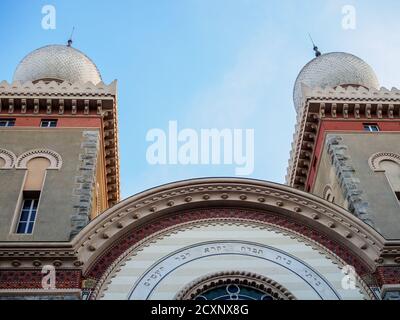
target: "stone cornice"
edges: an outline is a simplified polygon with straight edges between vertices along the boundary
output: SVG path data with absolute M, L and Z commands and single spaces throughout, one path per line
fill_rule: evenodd
M 28 82 L 22 83 L 18 81 L 11 83 L 4 81 L 0 82 L 0 96 L 15 97 L 31 96 L 56 97 L 60 96 L 71 97 L 82 97 L 86 96 L 95 97 L 116 96 L 117 90 L 117 81 L 115 80 L 108 85 L 107 85 L 102 82 L 96 85 L 90 82 L 84 83 L 73 83 L 63 82 L 59 83 L 55 81 L 47 82 L 42 81 L 36 82 Z
M 312 159 L 316 137 L 319 129 L 320 118 L 318 113 L 310 111 L 310 105 L 305 104 L 298 116 L 292 143 L 292 149 L 290 153 L 289 165 L 287 170 L 286 181 L 287 184 L 300 190 L 305 190 L 305 185 L 308 175 Z
M 361 101 L 400 101 L 400 90 L 394 87 L 390 90 L 382 86 L 379 90 L 373 89 L 368 89 L 364 87 L 360 86 L 356 87 L 352 86 L 342 87 L 343 86 L 331 87 L 316 87 L 312 88 L 302 84 L 302 96 L 306 99 L 312 100 L 316 99 L 325 100 L 338 100 Z
M 73 267 L 81 266 L 84 272 L 93 265 L 103 252 L 109 248 L 123 235 L 157 218 L 176 211 L 199 207 L 224 206 L 250 208 L 274 212 L 290 219 L 310 226 L 327 235 L 357 255 L 373 270 L 379 265 L 400 264 L 400 241 L 387 241 L 377 232 L 347 211 L 333 204 L 315 196 L 286 186 L 257 180 L 230 178 L 213 178 L 183 181 L 161 186 L 128 198 L 109 209 L 95 219 L 87 226 L 69 243 L 54 243 L 50 246 L 45 243 L 1 243 L 0 268 L 10 268 L 12 260 L 21 260 L 25 265 L 39 259 L 65 260 L 67 265 Z

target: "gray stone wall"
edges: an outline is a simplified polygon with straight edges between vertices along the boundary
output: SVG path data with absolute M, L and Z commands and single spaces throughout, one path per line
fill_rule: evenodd
M 74 237 L 78 232 L 88 224 L 92 207 L 97 204 L 92 204 L 93 196 L 93 192 L 95 192 L 96 172 L 96 167 L 99 148 L 99 135 L 97 131 L 84 131 L 82 134 L 83 140 L 81 144 L 81 153 L 79 154 L 78 171 L 75 181 L 75 187 L 73 192 L 75 200 L 73 213 L 71 216 L 71 231 L 70 238 Z

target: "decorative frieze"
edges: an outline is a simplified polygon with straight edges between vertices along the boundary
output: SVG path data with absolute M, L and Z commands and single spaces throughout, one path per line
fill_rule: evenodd
M 33 149 L 35 150 L 30 150 L 22 154 L 17 158 L 15 167 L 18 169 L 27 169 L 27 163 L 32 159 L 40 157 L 41 158 L 45 158 L 49 160 L 50 162 L 50 166 L 46 169 L 53 170 L 57 170 L 61 169 L 62 165 L 62 159 L 60 155 L 56 152 L 52 150 L 46 149 Z
M 34 114 L 38 114 L 39 112 L 39 99 L 35 99 L 33 100 L 34 106 Z
M 379 152 L 374 154 L 369 158 L 368 162 L 370 167 L 374 172 L 383 171 L 383 170 L 380 166 L 380 162 L 386 160 L 392 161 L 400 165 L 400 155 L 396 153 L 388 152 Z
M 13 113 L 14 111 L 14 99 L 8 99 L 8 106 L 9 104 L 8 109 L 8 113 Z
M 59 99 L 59 113 L 60 115 L 64 114 L 64 99 Z
M 4 81 L 0 82 L 0 95 L 9 96 L 28 96 L 32 95 L 51 96 L 78 96 L 82 97 L 84 96 L 99 97 L 116 96 L 116 90 L 117 82 L 116 80 L 107 85 L 101 82 L 96 85 L 90 82 L 86 83 L 72 83 L 65 82 L 59 83 L 55 81 L 47 82 L 42 81 L 34 82 L 27 81 L 29 82 L 22 83 L 18 81 L 11 83 Z
M 40 268 L 38 269 L 25 270 L 7 269 L 0 269 L 0 296 L 4 289 L 42 289 L 42 283 L 43 275 Z M 56 280 L 55 284 L 57 289 L 81 288 L 81 271 L 78 269 L 75 270 L 59 269 L 56 268 Z
M 51 114 L 52 112 L 52 100 L 50 99 L 46 99 L 46 112 L 47 114 Z
M 363 191 L 359 187 L 359 180 L 356 176 L 354 167 L 352 165 L 350 156 L 346 155 L 347 146 L 342 143 L 342 137 L 338 135 L 333 136 L 329 135 L 326 140 L 326 149 L 328 153 L 335 170 L 336 175 L 344 197 L 348 202 L 349 206 L 349 210 L 367 224 L 374 226 L 373 222 L 368 213 L 368 202 L 364 197 Z
M 84 101 L 84 114 L 87 115 L 89 114 L 89 101 L 90 100 L 86 99 Z
M 26 106 L 27 108 L 27 103 L 26 99 L 21 99 L 21 113 L 25 114 L 27 109 Z
M 74 116 L 77 112 L 77 101 L 78 100 L 74 99 L 72 100 L 71 101 L 71 106 L 72 104 L 71 112 Z
M 4 163 L 4 164 L 0 169 L 12 169 L 14 166 L 16 162 L 16 155 L 12 152 L 8 150 L 0 148 L 0 158 L 3 159 Z

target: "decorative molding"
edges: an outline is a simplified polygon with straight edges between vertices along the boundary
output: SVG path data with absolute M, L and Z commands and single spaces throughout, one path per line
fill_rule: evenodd
M 328 153 L 335 170 L 336 176 L 343 193 L 344 198 L 348 201 L 350 211 L 364 222 L 374 227 L 374 224 L 368 213 L 368 202 L 364 197 L 363 192 L 359 186 L 359 180 L 355 174 L 355 170 L 352 164 L 350 156 L 346 155 L 347 146 L 342 143 L 342 137 L 338 135 L 328 135 L 326 141 L 326 149 Z
M 30 150 L 26 152 L 25 152 L 18 157 L 16 161 L 16 169 L 27 169 L 27 163 L 31 160 L 35 158 L 45 158 L 49 160 L 50 161 L 50 165 L 47 169 L 53 170 L 57 170 L 61 169 L 62 165 L 62 159 L 60 155 L 56 152 L 48 149 L 33 149 L 35 150 Z
M 327 196 L 330 194 L 332 194 L 332 189 L 331 185 L 327 184 L 329 185 L 327 185 L 324 187 L 322 195 L 323 199 L 327 200 Z
M 318 131 L 321 115 L 325 116 L 326 110 L 325 102 L 321 102 L 319 106 L 320 109 L 316 112 L 309 112 L 309 105 L 307 104 L 303 107 L 297 115 L 297 119 L 295 127 L 295 132 L 293 136 L 292 148 L 290 152 L 290 157 L 288 164 L 286 179 L 287 184 L 299 190 L 305 190 L 306 186 L 305 186 L 311 166 L 310 165 L 312 160 L 316 139 L 316 135 Z
M 323 88 L 319 86 L 312 88 L 304 84 L 302 86 L 302 95 L 304 98 L 304 100 L 311 99 L 337 100 L 356 101 L 371 101 L 375 100 L 384 101 L 400 101 L 400 90 L 394 87 L 390 90 L 382 86 L 380 89 L 369 88 L 369 89 L 362 86 L 347 86 L 345 87 L 341 86 L 331 87 L 328 86 Z
M 376 271 L 376 277 L 380 286 L 389 285 L 395 285 L 399 286 L 400 282 L 400 266 L 384 266 L 386 267 L 381 266 L 383 267 L 378 267 Z
M 4 160 L 5 162 L 4 166 L 0 167 L 0 170 L 7 169 L 12 169 L 14 166 L 16 162 L 16 158 L 17 159 L 14 153 L 8 150 L 0 148 L 0 158 Z
M 176 295 L 175 300 L 192 300 L 202 293 L 224 285 L 233 284 L 247 286 L 259 290 L 271 296 L 275 300 L 296 300 L 293 294 L 283 286 L 275 281 L 269 278 L 255 273 L 243 271 L 220 271 L 222 272 L 217 272 L 203 276 L 193 281 L 193 282 L 186 286 Z
M 347 211 L 329 202 L 311 194 L 299 191 L 289 187 L 259 180 L 231 178 L 213 178 L 211 179 L 197 179 L 164 185 L 139 194 L 123 201 L 103 213 L 94 220 L 73 240 L 77 242 L 79 260 L 88 268 L 99 258 L 101 253 L 112 245 L 118 235 L 127 234 L 150 219 L 166 214 L 172 210 L 176 211 L 195 206 L 222 206 L 257 208 L 270 212 L 279 212 L 289 218 L 308 223 L 324 233 L 328 233 L 334 239 L 355 251 L 372 267 L 376 264 L 375 260 L 379 258 L 385 241 L 374 229 L 364 223 Z M 246 194 L 247 200 L 241 200 L 240 196 Z M 191 202 L 184 201 L 188 196 L 192 198 Z M 332 223 L 336 228 L 329 227 Z M 109 237 L 102 237 L 105 233 Z
M 379 152 L 374 154 L 369 158 L 368 162 L 371 169 L 375 172 L 380 172 L 385 171 L 380 167 L 380 163 L 385 160 L 393 161 L 394 162 L 400 165 L 400 155 L 395 153 L 389 152 Z
M 115 80 L 108 85 L 101 82 L 96 85 L 90 82 L 84 83 L 69 83 L 66 81 L 59 83 L 55 81 L 46 82 L 44 81 L 32 82 L 30 81 L 23 83 L 16 81 L 12 83 L 5 81 L 0 82 L 0 95 L 9 96 L 27 96 L 31 95 L 54 96 L 78 96 L 76 97 L 85 96 L 92 96 L 96 97 L 115 96 L 116 92 L 117 81 Z
M 0 270 L 0 289 L 6 289 L 10 290 L 21 289 L 43 289 L 42 284 L 43 274 L 41 268 L 33 270 L 16 270 L 14 269 Z M 81 271 L 78 269 L 73 270 L 61 269 L 56 269 L 56 282 L 55 284 L 57 289 L 62 289 L 81 288 Z

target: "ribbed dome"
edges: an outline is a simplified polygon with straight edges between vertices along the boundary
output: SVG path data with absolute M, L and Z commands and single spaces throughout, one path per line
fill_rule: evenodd
M 101 76 L 95 64 L 85 54 L 78 50 L 69 46 L 63 45 L 50 45 L 37 49 L 30 53 L 20 62 L 15 71 L 13 80 L 22 82 L 31 81 L 46 80 L 67 81 L 70 83 L 80 82 L 85 83 L 90 81 L 94 84 L 98 84 L 101 80 Z
M 302 68 L 298 76 L 295 83 L 293 95 L 294 103 L 297 113 L 301 107 L 302 97 L 301 85 L 302 83 L 310 87 L 334 87 L 340 85 L 358 85 L 370 88 L 379 89 L 379 82 L 372 68 L 365 62 L 361 59 L 351 54 L 340 52 L 335 52 L 324 54 L 315 58 Z

